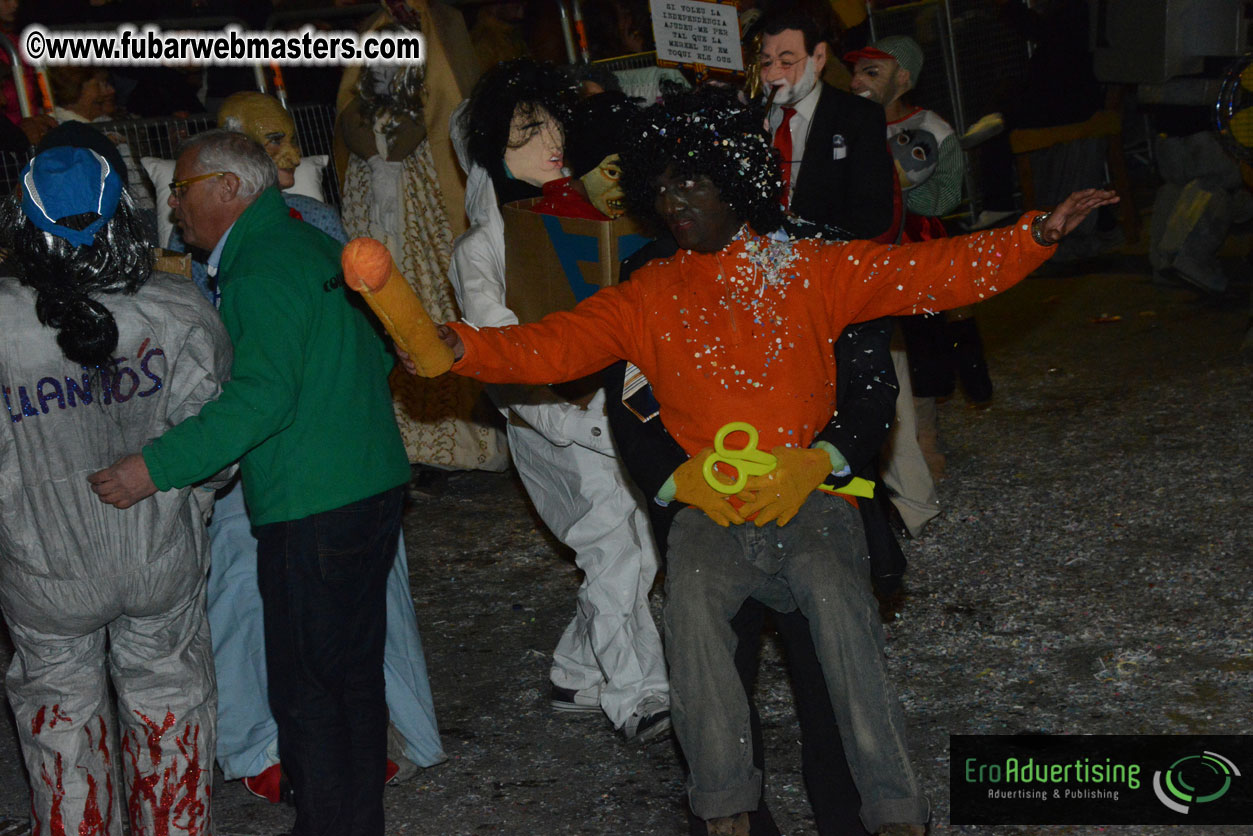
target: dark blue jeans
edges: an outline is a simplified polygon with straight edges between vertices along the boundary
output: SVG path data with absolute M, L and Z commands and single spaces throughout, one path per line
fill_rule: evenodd
M 296 520 L 257 526 L 258 580 L 263 604 L 270 705 L 278 727 L 279 754 L 294 791 L 297 815 L 293 836 L 383 836 L 382 794 L 386 763 L 387 712 L 384 687 L 385 581 L 397 548 L 404 489 L 400 486 L 349 505 Z

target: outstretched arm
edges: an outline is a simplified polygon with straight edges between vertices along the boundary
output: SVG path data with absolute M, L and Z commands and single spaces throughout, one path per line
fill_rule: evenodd
M 561 383 L 596 373 L 620 359 L 638 358 L 637 363 L 650 356 L 651 343 L 646 342 L 648 299 L 642 299 L 635 282 L 603 288 L 568 311 L 553 312 L 535 323 L 501 328 L 474 328 L 464 323 L 450 322 L 445 326 L 456 334 L 446 334 L 439 348 L 447 353 L 450 348 L 464 352 L 451 369 L 457 373 L 489 383 Z
M 1119 203 L 1119 198 L 1114 191 L 1101 189 L 1087 189 L 1072 193 L 1065 200 L 1049 213 L 1039 217 L 1037 229 L 1040 242 L 1049 245 L 1055 244 L 1078 227 L 1091 212 L 1103 206 Z
M 1050 213 L 1029 213 L 1010 227 L 892 247 L 858 241 L 822 250 L 824 290 L 829 307 L 828 314 L 837 321 L 864 321 L 884 316 L 934 312 L 976 303 L 1010 288 L 1053 255 L 1051 247 L 1076 228 L 1092 210 L 1119 202 L 1115 192 L 1091 188 L 1072 194 Z

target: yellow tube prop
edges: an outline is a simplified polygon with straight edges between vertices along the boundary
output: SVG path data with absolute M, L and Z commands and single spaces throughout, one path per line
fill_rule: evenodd
M 437 335 L 436 327 L 420 301 L 393 261 L 385 245 L 373 238 L 359 237 L 349 242 L 342 251 L 341 260 L 346 284 L 363 297 L 380 320 L 399 348 L 409 355 L 422 377 L 435 377 L 449 370 L 454 362 L 452 351 Z

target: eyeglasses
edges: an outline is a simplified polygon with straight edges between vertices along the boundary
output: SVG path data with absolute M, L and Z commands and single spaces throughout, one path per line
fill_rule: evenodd
M 231 172 L 217 171 L 193 176 L 185 179 L 170 181 L 169 186 L 170 193 L 177 199 L 180 199 L 188 186 L 197 182 L 210 178 L 223 176 Z
M 789 70 L 797 64 L 807 59 L 810 56 L 791 60 L 778 59 L 774 59 L 762 57 L 759 60 L 759 67 L 764 70 L 770 69 L 776 66 L 785 71 Z

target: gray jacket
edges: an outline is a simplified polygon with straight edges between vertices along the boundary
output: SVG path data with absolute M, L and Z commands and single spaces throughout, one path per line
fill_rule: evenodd
M 176 549 L 193 549 L 208 560 L 203 514 L 211 504 L 212 494 L 202 487 L 163 492 L 124 511 L 102 503 L 92 492 L 86 476 L 141 447 L 215 398 L 230 370 L 231 344 L 215 310 L 205 301 L 190 280 L 156 272 L 135 295 L 111 294 L 100 298 L 115 316 L 119 333 L 116 373 L 92 372 L 67 360 L 56 343 L 56 331 L 40 324 L 34 312 L 35 294 L 13 278 L 0 278 L 0 392 L 7 412 L 0 430 L 0 583 L 10 572 L 52 580 L 75 580 L 118 576 Z

